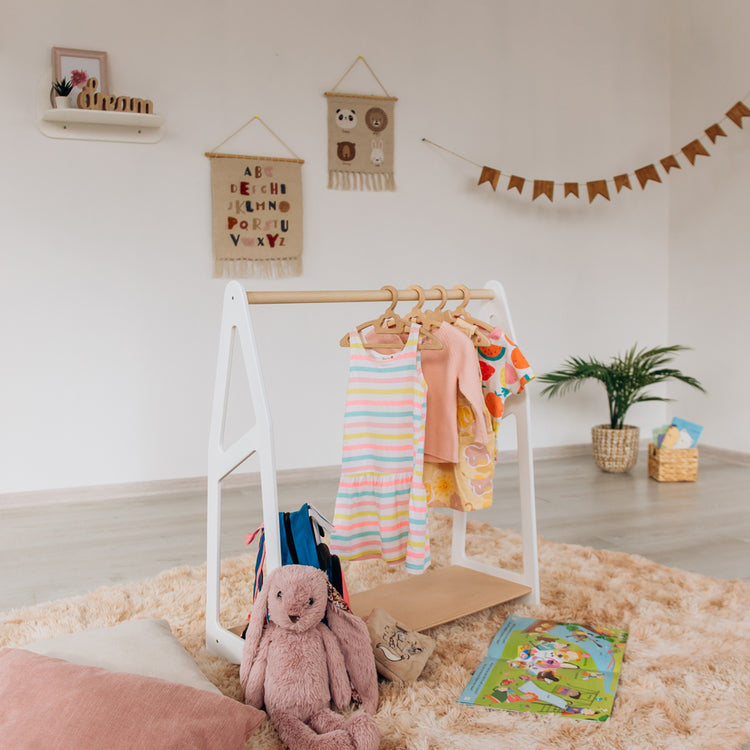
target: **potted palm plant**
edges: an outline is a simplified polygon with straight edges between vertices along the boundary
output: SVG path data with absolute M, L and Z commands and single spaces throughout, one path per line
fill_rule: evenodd
M 609 406 L 609 423 L 592 427 L 592 437 L 594 461 L 602 470 L 610 472 L 624 472 L 633 467 L 637 460 L 639 437 L 639 427 L 625 424 L 626 413 L 635 404 L 650 401 L 668 401 L 672 399 L 646 392 L 647 387 L 675 379 L 704 392 L 704 388 L 696 379 L 668 366 L 676 353 L 689 348 L 678 345 L 638 349 L 636 344 L 624 354 L 615 356 L 607 364 L 594 357 L 584 358 L 572 357 L 565 361 L 563 367 L 539 376 L 537 380 L 548 385 L 540 392 L 549 397 L 577 390 L 586 380 L 596 380 L 602 383 L 606 389 Z

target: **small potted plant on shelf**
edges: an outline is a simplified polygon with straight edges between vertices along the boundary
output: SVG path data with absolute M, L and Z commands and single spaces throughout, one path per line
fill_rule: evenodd
M 679 345 L 638 350 L 636 344 L 624 354 L 615 356 L 607 364 L 594 358 L 570 357 L 563 367 L 539 376 L 538 381 L 549 384 L 540 392 L 549 397 L 576 390 L 587 380 L 596 380 L 602 383 L 606 389 L 609 406 L 610 423 L 592 427 L 592 437 L 594 460 L 598 467 L 607 472 L 625 472 L 634 466 L 637 460 L 639 440 L 639 427 L 625 424 L 626 413 L 634 404 L 650 401 L 671 401 L 665 397 L 646 393 L 645 388 L 673 379 L 678 380 L 705 393 L 704 387 L 695 379 L 665 365 L 671 362 L 676 353 L 689 348 Z
M 54 81 L 52 85 L 52 91 L 54 94 L 54 98 L 55 108 L 68 108 L 70 105 L 70 101 L 69 96 L 73 90 L 74 86 L 73 82 L 64 77 L 62 79 Z

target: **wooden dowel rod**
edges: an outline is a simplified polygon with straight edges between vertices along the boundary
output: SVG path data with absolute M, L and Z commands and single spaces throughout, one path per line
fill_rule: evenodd
M 303 290 L 299 291 L 263 291 L 247 292 L 248 304 L 328 303 L 343 302 L 391 302 L 391 293 L 387 290 Z M 489 300 L 494 298 L 494 292 L 490 289 L 469 289 L 470 299 L 478 299 Z M 398 301 L 417 301 L 419 296 L 416 290 L 398 290 Z M 424 300 L 442 300 L 441 292 L 436 290 L 424 289 Z M 463 300 L 463 291 L 454 289 L 446 289 L 447 300 Z

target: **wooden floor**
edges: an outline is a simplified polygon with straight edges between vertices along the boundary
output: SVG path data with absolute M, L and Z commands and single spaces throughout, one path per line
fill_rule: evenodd
M 697 483 L 659 483 L 647 477 L 645 453 L 630 474 L 606 474 L 597 469 L 588 455 L 535 462 L 538 532 L 548 540 L 640 554 L 660 563 L 716 577 L 750 579 L 750 467 L 730 463 L 702 453 Z M 85 592 L 102 585 L 117 584 L 146 577 L 177 565 L 205 562 L 205 494 L 182 491 L 149 497 L 41 505 L 25 508 L 0 508 L 0 611 Z M 243 553 L 245 538 L 261 522 L 259 487 L 225 490 L 222 526 L 222 557 Z M 494 507 L 471 516 L 510 528 L 520 528 L 514 463 L 498 465 Z M 279 487 L 281 508 L 294 509 L 307 500 L 331 517 L 338 479 L 333 476 L 311 482 L 288 482 Z

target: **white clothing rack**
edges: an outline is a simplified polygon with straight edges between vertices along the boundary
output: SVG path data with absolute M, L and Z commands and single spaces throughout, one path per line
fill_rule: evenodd
M 266 550 L 266 565 L 269 572 L 281 564 L 275 455 L 272 424 L 249 307 L 253 304 L 270 304 L 393 301 L 388 289 L 360 291 L 247 292 L 238 281 L 230 281 L 225 291 L 209 440 L 208 467 L 206 643 L 209 650 L 239 664 L 244 640 L 220 624 L 221 482 L 254 453 L 258 452 Z M 453 511 L 451 566 L 351 595 L 351 610 L 364 617 L 377 605 L 413 629 L 420 630 L 523 596 L 533 604 L 539 603 L 539 581 L 532 449 L 528 398 L 525 391 L 506 400 L 504 416 L 514 416 L 517 438 L 523 567 L 521 572 L 512 571 L 468 557 L 465 549 L 467 512 Z M 241 351 L 256 422 L 229 447 L 222 443 L 226 423 L 233 345 Z M 497 281 L 489 281 L 483 289 L 468 290 L 469 298 L 481 302 L 476 316 L 506 332 L 516 340 L 504 289 Z M 420 299 L 416 289 L 398 290 L 398 301 Z M 424 300 L 443 300 L 440 291 L 424 290 Z M 459 289 L 448 289 L 448 300 L 461 300 L 465 296 Z M 248 581 L 248 592 L 252 591 L 252 581 Z

